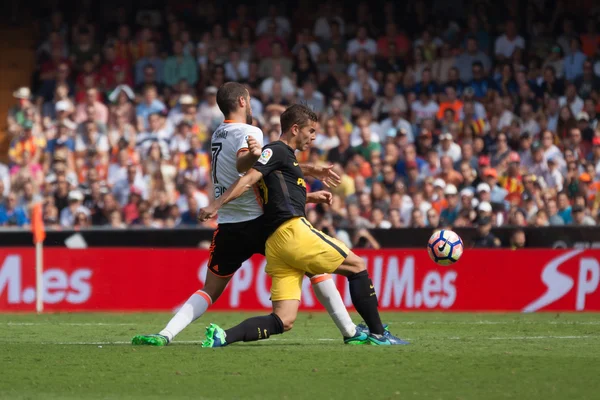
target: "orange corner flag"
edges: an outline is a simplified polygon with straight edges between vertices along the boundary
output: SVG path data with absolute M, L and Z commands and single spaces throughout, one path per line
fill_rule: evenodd
M 37 203 L 33 206 L 32 215 L 32 226 L 33 240 L 34 244 L 40 243 L 44 241 L 46 236 L 44 228 L 42 213 L 42 203 Z

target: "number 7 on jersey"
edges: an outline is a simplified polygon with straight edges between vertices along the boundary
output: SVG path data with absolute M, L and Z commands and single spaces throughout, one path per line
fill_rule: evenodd
M 212 159 L 212 173 L 213 183 L 218 183 L 217 174 L 217 160 L 218 156 L 222 149 L 222 143 L 214 143 L 211 145 Z

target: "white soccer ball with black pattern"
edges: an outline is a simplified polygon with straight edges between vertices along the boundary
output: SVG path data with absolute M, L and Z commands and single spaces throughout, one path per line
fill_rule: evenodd
M 431 259 L 436 263 L 443 266 L 448 266 L 455 263 L 459 260 L 463 253 L 464 248 L 462 239 L 454 232 L 450 230 L 438 230 L 430 237 L 427 248 L 428 253 Z

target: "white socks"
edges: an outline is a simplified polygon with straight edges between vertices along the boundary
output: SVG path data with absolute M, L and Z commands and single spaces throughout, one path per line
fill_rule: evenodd
M 198 290 L 191 296 L 169 322 L 165 328 L 159 334 L 167 337 L 170 341 L 191 323 L 203 315 L 212 303 L 211 297 L 205 292 L 201 290 Z
M 351 319 L 338 290 L 329 274 L 315 275 L 311 280 L 313 290 L 318 300 L 327 310 L 336 325 L 344 337 L 351 337 L 355 335 L 356 331 L 356 326 Z M 198 290 L 190 297 L 159 334 L 167 337 L 170 341 L 191 323 L 202 316 L 213 302 L 208 294 L 202 290 Z
M 332 279 L 331 275 L 327 274 L 320 275 L 317 275 L 311 278 L 313 290 L 320 303 L 325 307 L 336 325 L 344 337 L 353 337 L 356 333 L 356 326 L 351 319 L 339 292 Z

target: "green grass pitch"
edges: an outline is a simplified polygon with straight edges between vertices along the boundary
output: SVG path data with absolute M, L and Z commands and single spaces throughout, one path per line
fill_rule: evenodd
M 104 314 L 0 315 L 0 399 L 360 399 L 598 399 L 600 395 L 600 314 L 467 314 L 445 313 L 387 313 L 382 316 L 395 334 L 412 342 L 409 346 L 380 347 L 370 346 L 344 346 L 335 327 L 326 314 L 301 314 L 292 332 L 262 342 L 236 345 L 220 349 L 204 349 L 199 346 L 206 325 L 211 321 L 228 328 L 252 314 L 228 313 L 209 313 L 186 330 L 169 347 L 133 347 L 128 343 L 135 334 L 155 333 L 169 320 L 169 314 Z

